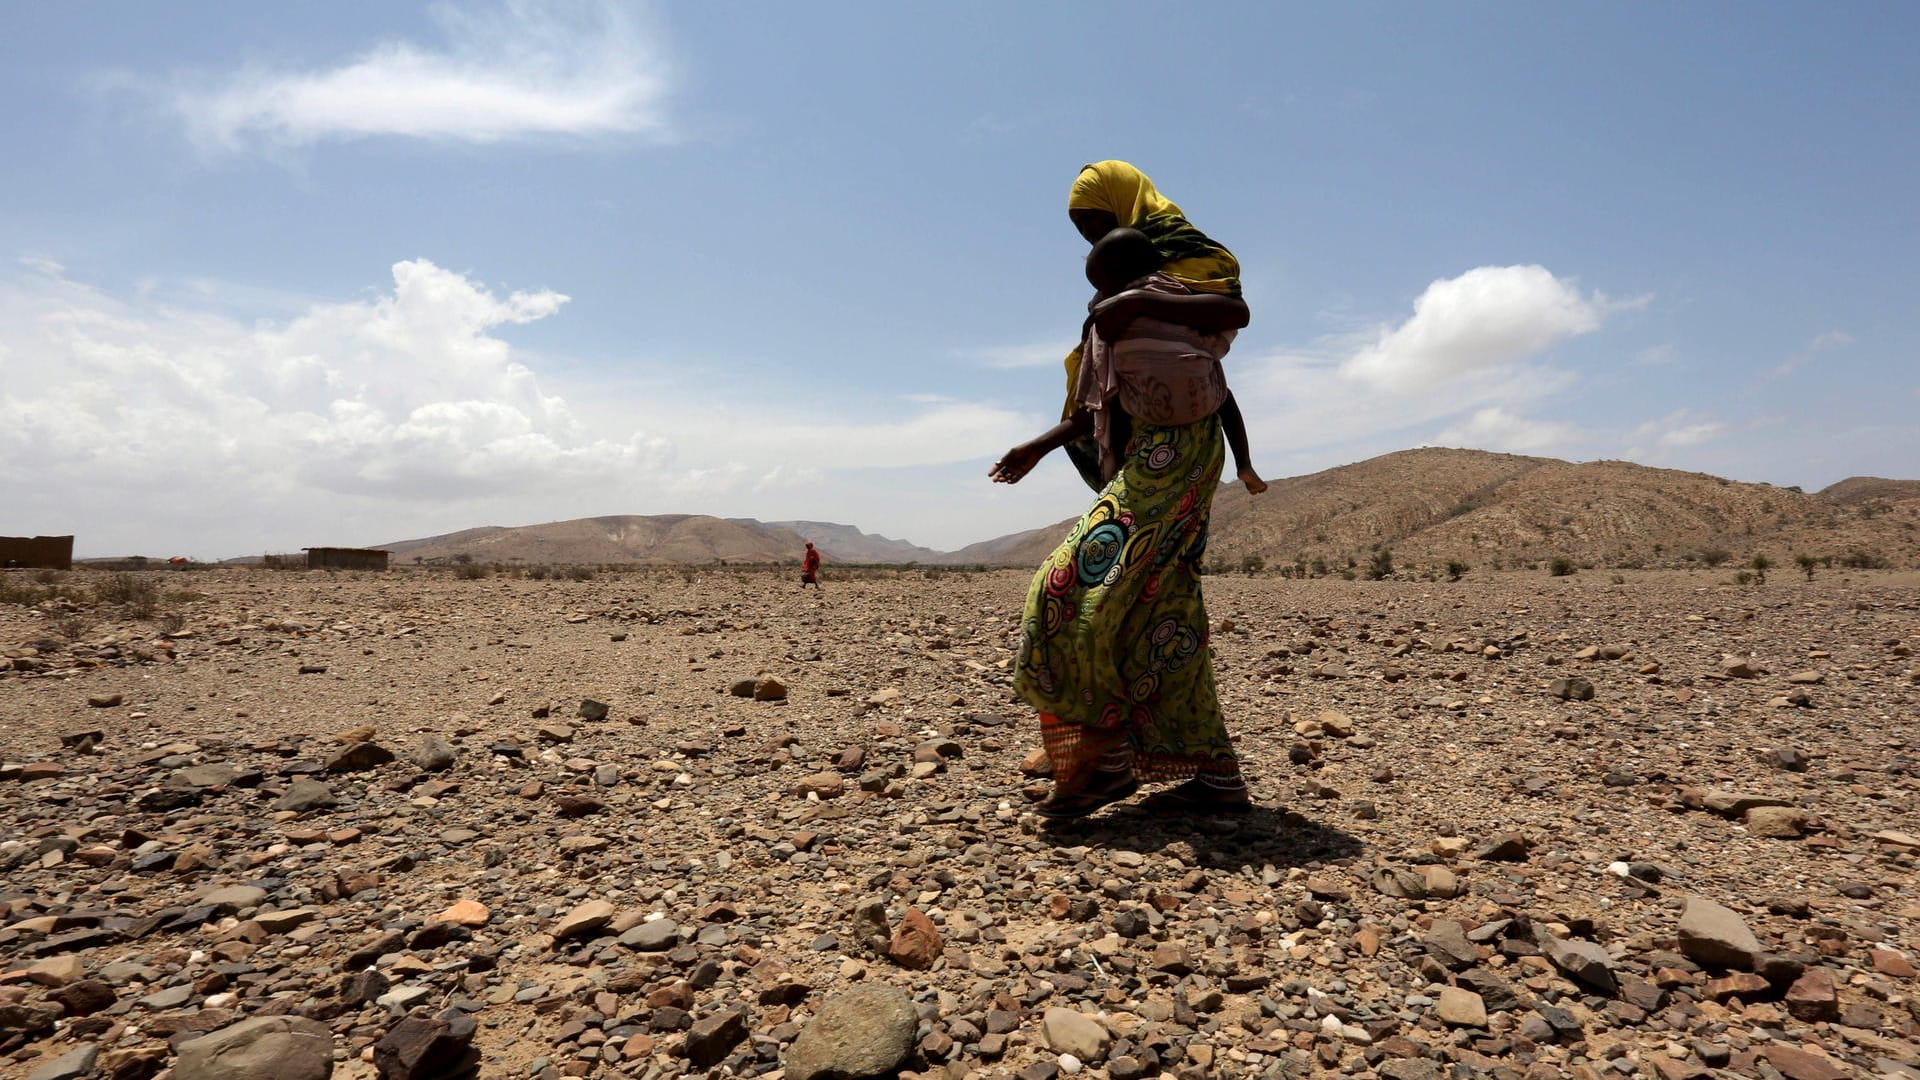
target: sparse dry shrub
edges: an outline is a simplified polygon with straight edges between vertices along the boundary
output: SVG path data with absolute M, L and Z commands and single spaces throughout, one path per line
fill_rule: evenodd
M 74 613 L 57 620 L 53 625 L 53 629 L 56 634 L 67 641 L 77 641 L 84 638 L 93 625 L 92 620 L 82 614 Z
M 34 605 L 49 597 L 53 593 L 50 588 L 36 585 L 18 578 L 12 574 L 0 574 L 0 604 L 11 604 L 25 607 Z
M 151 618 L 157 610 L 160 598 L 158 582 L 126 572 L 116 572 L 109 574 L 94 586 L 95 599 L 100 603 L 122 607 L 129 616 L 139 619 Z
M 457 565 L 454 571 L 454 577 L 459 580 L 478 580 L 490 577 L 493 572 L 489 566 L 469 562 Z
M 1710 568 L 1715 568 L 1724 563 L 1731 557 L 1731 553 L 1724 549 L 1705 549 L 1699 553 L 1699 559 Z
M 1550 576 L 1557 577 L 1570 576 L 1574 574 L 1577 568 L 1571 559 L 1562 557 L 1550 560 L 1548 567 Z
M 576 582 L 592 580 L 595 572 L 583 566 L 571 566 L 566 571 L 566 575 L 569 580 Z
M 1467 563 L 1455 560 L 1447 563 L 1445 569 L 1449 581 L 1459 581 L 1471 568 Z

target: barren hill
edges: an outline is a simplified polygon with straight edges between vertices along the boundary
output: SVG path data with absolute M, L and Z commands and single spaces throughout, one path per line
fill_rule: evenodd
M 536 564 L 640 563 L 649 564 L 795 561 L 805 542 L 795 532 L 757 522 L 724 519 L 701 515 L 625 515 L 587 518 L 512 528 L 491 526 L 426 538 L 386 544 L 397 564 L 445 560 L 464 555 L 478 562 L 524 562 Z
M 1845 505 L 1857 505 L 1870 502 L 1891 503 L 1920 500 L 1920 480 L 1898 480 L 1867 476 L 1856 476 L 1847 478 L 1821 490 L 1819 495 Z
M 1615 461 L 1581 463 L 1470 450 L 1420 449 L 1390 454 L 1315 474 L 1274 482 L 1269 493 L 1254 499 L 1235 486 L 1223 491 L 1216 502 L 1211 553 L 1230 563 L 1255 554 L 1271 565 L 1311 565 L 1319 559 L 1330 571 L 1366 562 L 1373 551 L 1390 548 L 1398 565 L 1434 568 L 1453 560 L 1484 568 L 1528 567 L 1561 557 L 1589 566 L 1655 566 L 1729 557 L 1743 562 L 1760 553 L 1783 565 L 1797 554 L 1843 558 L 1853 553 L 1899 566 L 1920 565 L 1920 503 L 1873 511 L 1790 489 Z
M 1468 450 L 1423 447 L 1276 482 L 1258 499 L 1229 484 L 1217 497 L 1208 557 L 1231 566 L 1256 555 L 1270 568 L 1291 567 L 1330 573 L 1367 564 L 1376 552 L 1388 549 L 1401 571 L 1429 572 L 1456 561 L 1483 570 L 1533 567 L 1561 558 L 1582 566 L 1673 566 L 1729 560 L 1744 564 L 1760 553 L 1785 569 L 1797 554 L 1863 564 L 1920 567 L 1920 482 L 1855 477 L 1817 494 L 1617 461 L 1585 462 Z M 516 528 L 489 527 L 387 545 L 401 564 L 467 555 L 480 562 L 631 563 L 793 562 L 809 539 L 833 562 L 1035 567 L 1067 532 L 1072 518 L 943 553 L 833 523 L 658 515 L 599 517 Z
M 823 554 L 836 561 L 846 563 L 937 563 L 947 559 L 943 553 L 904 541 L 862 531 L 854 526 L 814 521 L 775 521 L 764 525 L 787 530 L 816 545 Z M 743 524 L 763 525 L 752 519 L 734 519 Z

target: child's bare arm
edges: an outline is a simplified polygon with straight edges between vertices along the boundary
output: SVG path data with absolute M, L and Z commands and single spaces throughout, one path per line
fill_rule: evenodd
M 1251 493 L 1258 494 L 1266 490 L 1267 485 L 1250 463 L 1250 451 L 1243 417 L 1230 390 L 1219 410 L 1224 434 L 1235 461 L 1236 474 Z
M 1077 409 L 1072 415 L 1035 439 L 1012 448 L 990 467 L 989 476 L 994 482 L 1017 483 L 1046 455 L 1092 430 L 1093 415 L 1085 409 Z
M 1094 308 L 1092 316 L 1101 333 L 1109 338 L 1118 337 L 1135 318 L 1150 317 L 1208 332 L 1216 332 L 1242 329 L 1250 323 L 1250 311 L 1245 302 L 1237 298 L 1219 294 L 1196 292 L 1180 294 L 1141 290 L 1129 290 L 1103 301 Z

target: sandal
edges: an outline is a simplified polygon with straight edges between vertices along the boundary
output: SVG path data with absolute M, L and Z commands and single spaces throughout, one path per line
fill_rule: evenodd
M 1189 815 L 1246 815 L 1254 809 L 1254 803 L 1243 793 L 1237 798 L 1222 796 L 1217 789 L 1196 777 L 1172 788 L 1153 793 L 1143 801 L 1142 808 L 1147 811 Z
M 1041 817 L 1057 820 L 1067 820 L 1083 818 L 1110 804 L 1130 797 L 1139 790 L 1139 780 L 1127 774 L 1120 782 L 1099 787 L 1090 787 L 1086 790 L 1066 796 L 1052 795 L 1033 809 Z

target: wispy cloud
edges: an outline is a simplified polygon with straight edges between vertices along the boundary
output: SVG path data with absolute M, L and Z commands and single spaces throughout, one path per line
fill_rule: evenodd
M 1028 344 L 971 347 L 952 351 L 954 356 L 994 369 L 1010 369 L 1058 365 L 1074 346 L 1069 340 Z
M 1835 329 L 1821 333 L 1811 340 L 1805 348 L 1778 364 L 1768 373 L 1763 381 L 1769 382 L 1786 377 L 1815 358 L 1819 354 L 1852 345 L 1855 340 L 1852 335 L 1842 330 Z
M 195 86 L 174 86 L 163 95 L 198 145 L 234 152 L 258 146 L 299 147 L 326 141 L 385 136 L 483 143 L 535 136 L 667 135 L 669 128 L 667 105 L 672 73 L 658 32 L 632 6 L 611 3 L 555 4 L 513 0 L 485 11 L 443 6 L 433 10 L 443 40 L 428 44 L 405 40 L 383 41 L 335 63 L 304 69 L 251 66 Z

